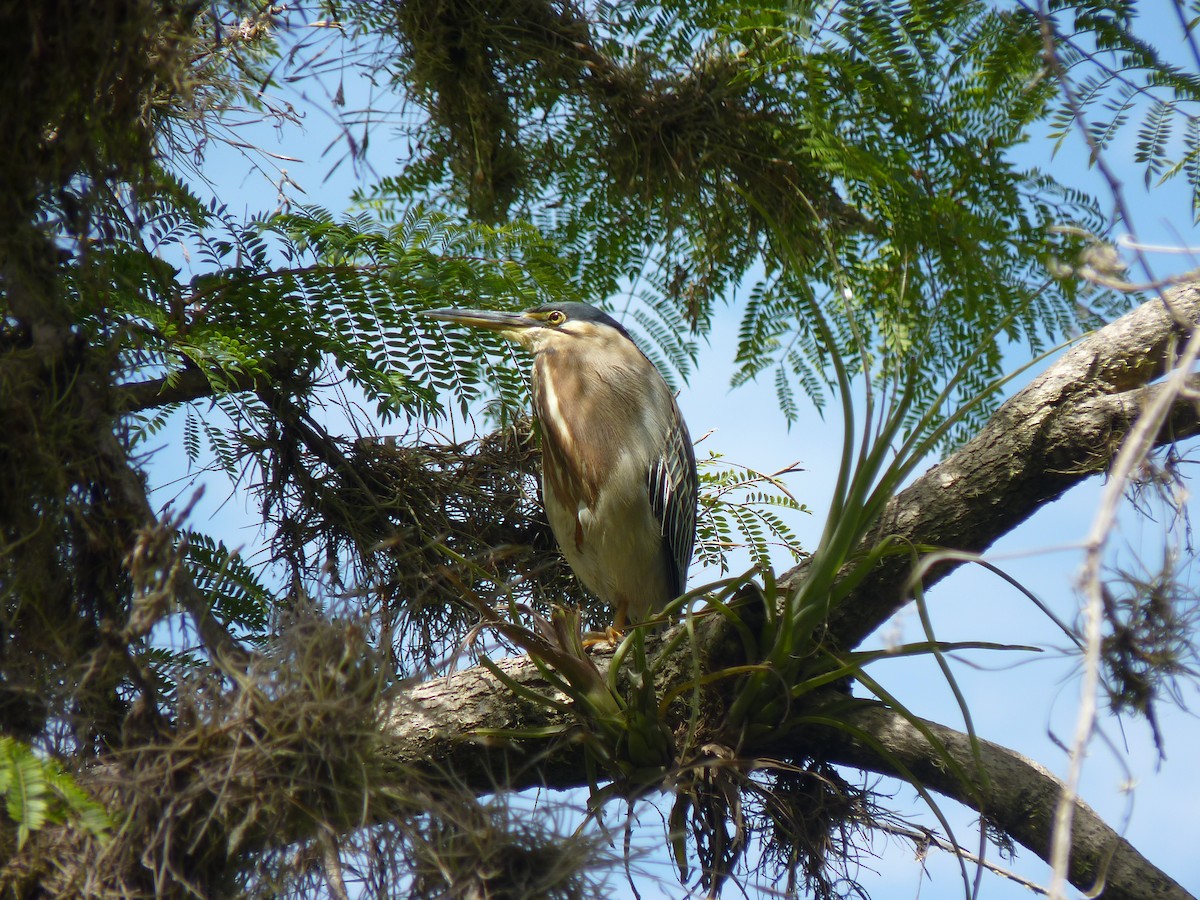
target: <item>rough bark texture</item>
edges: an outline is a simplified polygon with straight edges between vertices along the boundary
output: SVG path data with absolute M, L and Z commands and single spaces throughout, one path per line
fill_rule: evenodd
M 851 708 L 838 710 L 839 721 L 870 734 L 887 751 L 885 756 L 850 736 L 848 731 L 830 729 L 806 739 L 822 742 L 829 761 L 903 777 L 903 768 L 913 773 L 925 787 L 951 797 L 971 807 L 1010 836 L 1046 860 L 1050 851 L 1054 812 L 1063 783 L 1038 763 L 997 744 L 980 740 L 977 745 L 986 775 L 986 782 L 977 775 L 970 737 L 932 722 L 923 722 L 958 765 L 972 776 L 969 787 L 958 780 L 914 723 L 875 702 L 856 701 Z M 1086 892 L 1102 887 L 1104 900 L 1185 900 L 1190 894 L 1146 859 L 1084 803 L 1077 803 L 1072 834 L 1070 882 Z
M 1146 386 L 1166 369 L 1182 323 L 1200 321 L 1200 287 L 1186 286 L 1170 293 L 1170 309 L 1155 299 L 1079 343 L 1005 404 L 979 436 L 926 474 L 889 504 L 874 537 L 893 534 L 907 542 L 979 552 L 1086 477 L 1103 470 L 1141 409 L 1159 387 Z M 540 785 L 563 788 L 587 783 L 579 746 L 566 739 L 550 749 L 545 741 L 496 743 L 477 736 L 481 729 L 517 729 L 553 723 L 543 708 L 505 688 L 491 673 L 474 669 L 411 687 L 385 728 L 391 757 L 404 765 L 422 764 L 450 770 L 483 790 L 500 778 L 513 787 Z M 986 741 L 981 749 L 988 787 L 985 793 L 947 773 L 938 754 L 914 727 L 891 710 L 831 694 L 814 703 L 854 704 L 842 713 L 889 751 L 885 757 L 831 729 L 802 734 L 777 747 L 742 747 L 744 753 L 783 751 L 795 759 L 814 754 L 871 771 L 895 774 L 899 762 L 932 788 L 979 810 L 993 824 L 1044 859 L 1048 857 L 1052 811 L 1062 784 L 1038 764 Z M 1181 898 L 1190 896 L 1080 803 L 1077 808 L 1070 881 L 1084 891 L 1103 881 L 1107 898 Z M 887 562 L 851 594 L 830 621 L 830 634 L 841 646 L 854 646 L 905 603 L 908 561 Z M 1200 418 L 1192 401 L 1180 399 L 1162 443 L 1200 432 Z M 720 655 L 722 642 L 735 639 L 713 617 L 701 628 L 697 643 L 681 652 Z M 929 722 L 929 727 L 969 772 L 974 768 L 968 736 Z M 500 663 L 508 678 L 533 690 L 546 689 L 534 667 L 524 658 Z M 937 581 L 952 569 L 950 563 L 930 573 L 928 584 Z M 602 671 L 608 660 L 601 654 L 595 658 Z M 802 568 L 786 577 L 803 578 Z
M 911 544 L 980 553 L 1035 512 L 1089 476 L 1104 470 L 1154 387 L 1146 386 L 1166 370 L 1172 350 L 1184 332 L 1180 324 L 1200 321 L 1200 285 L 1186 285 L 1169 293 L 1170 308 L 1161 300 L 1151 300 L 1076 344 L 1029 385 L 1004 404 L 979 435 L 891 500 L 868 543 L 874 544 L 890 533 Z M 828 633 L 840 646 L 853 647 L 910 600 L 904 589 L 910 562 L 899 556 L 884 561 L 831 616 Z M 1199 415 L 1193 402 L 1179 402 L 1164 441 L 1195 434 Z M 926 588 L 953 570 L 954 563 L 936 568 L 926 581 Z M 804 577 L 801 567 L 782 576 L 785 585 Z
M 548 715 L 545 707 L 519 696 L 485 668 L 476 667 L 454 675 L 425 681 L 400 695 L 382 730 L 388 742 L 386 750 L 401 771 L 411 767 L 432 767 L 449 773 L 484 792 L 501 782 L 513 790 L 542 786 L 561 788 L 581 786 L 587 783 L 582 746 L 566 741 L 551 745 L 545 741 L 532 741 L 526 746 L 510 740 L 496 741 L 480 735 L 480 731 L 498 729 L 525 729 L 564 723 Z M 548 686 L 528 657 L 503 659 L 496 663 L 505 676 L 539 694 L 548 694 Z M 596 663 L 606 672 L 608 656 L 597 654 Z
M 796 760 L 812 758 L 903 778 L 906 769 L 926 787 L 976 810 L 990 823 L 1046 861 L 1049 857 L 1053 814 L 1063 782 L 1038 763 L 995 743 L 979 741 L 984 776 L 977 772 L 970 736 L 933 722 L 923 722 L 943 746 L 934 748 L 912 722 L 877 703 L 829 694 L 796 710 L 805 716 L 833 715 L 846 729 L 810 726 L 789 731 L 786 739 L 742 750 Z M 425 766 L 488 792 L 499 784 L 518 789 L 533 787 L 569 788 L 587 785 L 582 746 L 568 738 L 555 744 L 542 740 L 515 742 L 473 737 L 480 729 L 525 728 L 567 723 L 546 714 L 545 708 L 512 692 L 485 670 L 475 669 L 419 685 L 407 694 L 385 727 L 390 753 L 402 771 Z M 1089 891 L 1102 883 L 1107 900 L 1188 900 L 1192 895 L 1138 852 L 1087 805 L 1076 802 L 1069 881 L 1080 890 Z M 500 661 L 505 675 L 527 689 L 544 692 L 547 685 L 525 657 Z M 965 783 L 948 766 L 941 752 L 947 752 L 969 777 Z M 854 728 L 866 733 L 885 753 L 850 736 Z M 603 669 L 608 659 L 599 654 L 596 661 Z

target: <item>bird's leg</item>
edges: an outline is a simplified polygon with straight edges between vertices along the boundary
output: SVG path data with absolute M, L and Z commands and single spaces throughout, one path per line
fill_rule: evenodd
M 606 635 L 610 643 L 617 645 L 623 637 L 625 629 L 626 607 L 625 603 L 619 603 L 616 608 L 613 624 L 606 629 Z
M 583 647 L 595 646 L 603 644 L 607 644 L 614 647 L 618 645 L 625 635 L 625 609 L 624 605 L 619 605 L 616 610 L 613 624 L 607 627 L 603 633 L 589 632 L 583 636 Z

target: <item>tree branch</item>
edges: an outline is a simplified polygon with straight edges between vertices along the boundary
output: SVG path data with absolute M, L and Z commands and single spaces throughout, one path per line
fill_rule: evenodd
M 913 723 L 876 702 L 830 693 L 796 711 L 800 727 L 786 729 L 786 738 L 742 750 L 743 755 L 777 755 L 789 759 L 817 759 L 902 778 L 906 770 L 929 788 L 979 811 L 987 821 L 1048 862 L 1054 809 L 1063 783 L 1039 764 L 988 740 L 978 742 L 983 773 L 978 773 L 970 736 L 945 726 L 923 722 L 941 746 L 933 747 Z M 430 767 L 484 793 L 502 784 L 513 789 L 534 787 L 569 788 L 588 784 L 581 743 L 568 739 L 495 740 L 486 735 L 502 730 L 511 732 L 572 724 L 509 688 L 481 667 L 415 685 L 398 704 L 383 728 L 387 754 L 401 772 Z M 1084 892 L 1103 882 L 1106 900 L 1190 900 L 1191 895 L 1143 856 L 1082 801 L 1076 802 L 1069 881 Z M 509 658 L 497 664 L 506 677 L 532 692 L 547 693 L 547 685 L 527 658 Z M 943 753 L 971 776 L 968 784 L 958 780 Z M 840 728 L 810 724 L 815 719 L 842 723 Z M 609 657 L 600 654 L 593 659 L 605 670 Z
M 1173 349 L 1185 332 L 1177 322 L 1200 322 L 1200 285 L 1190 284 L 1167 292 L 1171 308 L 1153 299 L 1078 343 L 999 409 L 980 434 L 891 500 L 874 530 L 864 542 L 864 550 L 892 534 L 911 546 L 931 546 L 978 554 L 1073 486 L 1106 468 L 1135 419 L 1159 388 L 1146 386 L 1170 368 Z M 907 557 L 888 557 L 830 614 L 829 636 L 841 647 L 854 647 L 911 599 L 905 588 L 912 567 Z M 1200 417 L 1194 402 L 1184 399 L 1176 404 L 1169 425 L 1157 439 L 1163 444 L 1200 433 Z M 961 564 L 950 561 L 932 568 L 924 583 L 927 589 Z M 803 564 L 780 577 L 782 587 L 794 587 L 804 576 Z
M 971 736 L 932 722 L 921 722 L 942 746 L 935 749 L 912 721 L 873 701 L 857 700 L 843 703 L 834 715 L 847 727 L 823 729 L 819 734 L 804 732 L 803 741 L 785 741 L 780 748 L 801 756 L 812 752 L 812 742 L 819 742 L 827 761 L 903 778 L 905 769 L 918 778 L 923 785 L 977 810 L 988 824 L 998 828 L 1049 862 L 1055 807 L 1064 784 L 1040 764 L 998 744 L 982 740 L 975 742 L 984 773 L 978 773 Z M 1192 897 L 1184 888 L 1156 867 L 1081 801 L 1076 801 L 1071 841 L 1069 881 L 1092 897 L 1102 889 L 1105 900 L 1184 900 Z M 964 785 L 953 775 L 943 751 L 973 778 L 970 786 Z M 856 728 L 882 748 L 882 753 L 852 734 Z
M 230 382 L 219 392 L 213 386 L 204 372 L 197 368 L 189 365 L 177 373 L 159 378 L 125 384 L 113 388 L 114 408 L 123 412 L 137 412 L 149 408 L 153 408 L 215 396 L 219 393 L 235 393 L 255 389 L 258 379 L 252 373 L 242 373 L 239 380 Z

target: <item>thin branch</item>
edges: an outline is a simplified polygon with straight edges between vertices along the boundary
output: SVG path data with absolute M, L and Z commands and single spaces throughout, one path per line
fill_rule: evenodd
M 883 822 L 873 825 L 877 830 L 913 841 L 922 857 L 927 846 L 934 846 L 957 857 L 984 868 L 993 873 L 1018 884 L 1036 894 L 1043 895 L 1047 894 L 1047 889 L 1033 880 L 1024 877 L 960 846 L 927 829 L 915 830 Z
M 121 385 L 113 389 L 114 405 L 116 409 L 126 412 L 136 412 L 177 403 L 186 403 L 227 393 L 236 393 L 257 389 L 261 377 L 250 373 L 226 374 L 226 383 L 218 390 L 201 369 L 189 366 L 176 373 L 153 379 Z
M 1053 873 L 1049 894 L 1053 898 L 1062 898 L 1069 866 L 1070 837 L 1076 797 L 1087 747 L 1092 737 L 1097 710 L 1096 693 L 1099 688 L 1104 615 L 1104 587 L 1100 576 L 1104 555 L 1122 498 L 1136 471 L 1151 452 L 1178 399 L 1186 396 L 1195 381 L 1192 371 L 1200 352 L 1200 329 L 1195 329 L 1168 379 L 1147 404 L 1128 435 L 1115 459 L 1085 546 L 1085 562 L 1080 584 L 1085 596 L 1085 665 L 1080 687 L 1080 702 L 1068 773 L 1056 810 L 1052 859 Z
M 1043 43 L 1043 59 L 1059 84 L 1072 119 L 1076 124 L 1089 150 L 1090 158 L 1107 182 L 1121 219 L 1131 232 L 1136 232 L 1133 218 L 1124 196 L 1122 183 L 1108 164 L 1100 147 L 1088 126 L 1080 104 L 1064 68 L 1057 54 L 1056 44 L 1058 36 L 1044 0 L 1041 1 L 1037 12 Z M 1139 252 L 1137 257 L 1151 284 L 1157 281 L 1145 255 Z

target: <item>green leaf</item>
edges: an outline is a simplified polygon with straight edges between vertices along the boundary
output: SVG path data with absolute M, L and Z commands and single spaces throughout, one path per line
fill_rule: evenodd
M 18 827 L 18 849 L 22 849 L 30 836 L 50 822 L 75 821 L 97 838 L 106 839 L 112 825 L 103 806 L 93 800 L 55 760 L 42 758 L 27 745 L 8 737 L 0 737 L 0 791 L 4 793 L 7 815 Z

